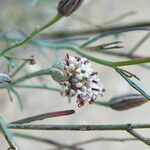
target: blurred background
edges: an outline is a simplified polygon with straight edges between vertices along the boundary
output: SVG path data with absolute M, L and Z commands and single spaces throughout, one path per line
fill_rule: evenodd
M 124 111 L 117 111 L 97 105 L 85 105 L 84 107 L 78 108 L 76 103 L 73 99 L 69 104 L 67 99 L 56 92 L 46 90 L 28 89 L 16 89 L 23 99 L 24 105 L 24 110 L 20 111 L 16 97 L 13 95 L 13 102 L 11 102 L 6 89 L 0 89 L 0 114 L 7 122 L 43 113 L 71 109 L 73 109 L 77 112 L 73 115 L 48 119 L 36 123 L 49 124 L 110 124 L 133 123 L 149 123 L 150 102 L 149 102 L 139 107 Z M 107 27 L 127 25 L 134 23 L 145 22 L 149 22 L 150 6 L 150 1 L 148 0 L 99 0 L 85 0 L 85 1 L 79 10 L 71 16 L 63 19 L 53 26 L 47 29 L 35 37 L 41 38 L 54 41 L 61 38 L 58 36 L 54 36 L 56 32 L 76 32 L 94 29 L 101 27 Z M 34 29 L 38 25 L 43 25 L 56 14 L 57 0 L 0 0 L 0 49 L 2 49 L 9 45 L 10 43 L 7 39 L 13 40 L 24 37 Z M 34 54 L 36 61 L 36 65 L 26 65 L 22 72 L 18 74 L 18 77 L 29 72 L 33 72 L 43 68 L 46 68 L 51 66 L 58 61 L 60 53 L 62 59 L 67 52 L 66 50 L 56 51 L 52 49 L 42 47 L 31 44 L 25 44 L 9 53 L 18 57 L 23 57 L 27 58 Z M 26 133 L 44 137 L 65 144 L 70 144 L 100 137 L 118 137 L 122 138 L 127 137 L 131 137 L 129 134 L 123 131 L 99 131 L 93 132 L 47 131 L 21 131 L 22 133 Z M 111 97 L 129 92 L 136 92 L 122 77 L 113 70 L 107 67 L 91 62 L 94 68 L 99 74 L 102 82 L 106 90 L 103 97 L 99 97 L 99 100 L 108 101 Z M 117 52 L 127 53 L 133 49 L 137 43 L 149 32 L 145 31 L 134 31 L 104 38 L 92 44 L 93 45 L 102 44 L 117 41 L 121 41 L 124 48 L 115 50 Z M 114 149 L 119 150 L 135 149 L 138 150 L 149 150 L 148 146 L 138 141 L 124 142 L 113 142 L 99 141 L 79 146 L 87 150 L 99 149 L 108 150 Z M 140 82 L 134 81 L 148 93 L 150 93 L 150 73 L 149 69 L 144 68 L 140 66 L 134 66 L 130 67 L 125 67 L 125 68 L 138 76 L 141 80 Z M 37 149 L 40 150 L 51 150 L 55 148 L 55 146 L 17 137 L 14 139 L 21 150 Z M 26 83 L 37 84 L 37 83 L 48 84 L 54 86 L 59 86 L 56 82 L 52 80 L 50 76 L 43 76 L 26 81 Z M 150 39 L 147 39 L 138 49 L 135 54 L 145 56 L 149 56 Z M 119 60 L 124 60 L 127 58 L 108 55 L 97 52 L 89 52 L 91 55 L 108 60 L 114 61 Z M 72 36 L 72 38 L 80 38 L 80 40 L 72 41 L 78 44 L 84 42 L 86 38 L 93 37 L 98 34 L 93 34 Z M 3 58 L 0 61 L 0 72 L 4 72 L 7 73 L 7 60 Z M 4 150 L 8 148 L 8 145 L 2 135 L 0 135 L 0 150 Z M 147 129 L 138 131 L 147 137 L 150 137 L 150 130 Z M 76 55 L 76 54 L 69 51 L 70 54 Z M 16 66 L 20 64 L 18 60 Z

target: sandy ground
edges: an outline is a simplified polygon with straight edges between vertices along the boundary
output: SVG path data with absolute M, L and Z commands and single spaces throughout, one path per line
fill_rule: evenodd
M 25 108 L 23 112 L 19 111 L 18 103 L 15 97 L 13 102 L 10 102 L 5 90 L 0 90 L 0 115 L 7 121 L 11 121 L 19 119 L 38 114 L 55 111 L 71 109 L 75 109 L 77 111 L 74 115 L 58 118 L 48 119 L 37 123 L 58 124 L 93 124 L 138 123 L 149 123 L 149 114 L 150 102 L 144 105 L 127 111 L 118 112 L 113 110 L 95 105 L 87 105 L 81 108 L 77 107 L 74 101 L 69 105 L 66 98 L 63 98 L 56 92 L 41 90 L 18 89 L 18 91 L 24 99 L 24 104 Z M 150 7 L 150 0 L 121 0 L 85 0 L 84 4 L 80 10 L 70 18 L 66 18 L 54 27 L 50 28 L 47 32 L 53 31 L 58 29 L 61 30 L 72 30 L 90 28 L 90 25 L 75 19 L 78 16 L 82 16 L 96 24 L 101 24 L 114 18 L 122 14 L 132 11 L 137 13 L 120 21 L 113 24 L 129 24 L 130 22 L 143 21 L 149 21 Z M 0 26 L 6 30 L 16 26 L 22 29 L 29 31 L 34 28 L 37 24 L 41 24 L 49 18 L 55 13 L 55 10 L 50 11 L 48 7 L 43 4 L 36 6 L 21 5 L 17 0 L 7 1 L 9 0 L 4 1 L 0 0 Z M 123 131 L 106 131 L 86 132 L 40 131 L 25 131 L 22 133 L 27 133 L 55 140 L 61 143 L 71 144 L 75 142 L 79 142 L 85 140 L 100 137 L 131 137 L 129 134 Z M 103 66 L 92 63 L 95 70 L 99 72 L 103 84 L 106 90 L 102 99 L 100 96 L 98 100 L 107 100 L 115 95 L 128 92 L 135 92 L 118 74 L 111 69 Z M 49 49 L 43 49 L 46 55 L 47 56 L 42 56 L 38 48 L 29 46 L 24 46 L 22 51 L 17 54 L 20 56 L 27 56 L 34 54 L 38 63 L 34 66 L 27 65 L 26 68 L 30 72 L 41 68 L 51 66 L 55 60 L 55 52 Z M 112 148 L 116 150 L 126 150 L 130 149 L 143 150 L 148 150 L 149 147 L 140 142 L 97 142 L 81 146 L 86 150 L 112 150 Z M 117 40 L 123 41 L 124 48 L 123 51 L 129 51 L 136 43 L 140 39 L 147 33 L 145 32 L 134 32 L 120 35 Z M 137 66 L 126 67 L 131 71 L 140 77 L 141 81 L 139 84 L 143 89 L 149 93 L 150 81 L 149 82 L 150 71 Z M 31 141 L 26 139 L 16 138 L 15 140 L 21 150 L 29 150 L 33 149 L 42 150 L 47 150 L 53 148 L 53 146 Z M 41 79 L 43 80 L 35 79 L 29 80 L 28 83 L 47 83 L 51 85 L 58 85 L 48 76 Z M 137 53 L 143 55 L 148 55 L 149 41 L 149 39 L 139 50 Z M 0 150 L 5 150 L 8 146 L 4 138 L 0 134 Z M 7 22 L 6 20 L 7 16 L 17 18 L 16 14 L 21 20 L 21 15 L 24 15 L 24 23 L 16 19 L 17 23 L 11 19 Z M 98 57 L 113 60 L 121 60 L 121 59 L 94 53 L 90 53 Z M 34 15 L 42 9 L 42 15 L 37 19 L 33 20 L 30 14 L 30 10 Z M 138 130 L 145 136 L 150 137 L 150 130 Z M 113 36 L 109 38 L 97 42 L 101 43 L 115 40 Z M 1 62 L 1 71 L 5 71 L 4 62 Z M 14 11 L 14 14 L 10 14 Z M 33 51 L 30 51 L 32 47 Z

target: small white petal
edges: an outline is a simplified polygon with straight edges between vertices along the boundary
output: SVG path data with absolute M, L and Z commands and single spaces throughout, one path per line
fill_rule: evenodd
M 81 83 L 76 83 L 75 86 L 78 88 L 80 88 L 84 85 Z

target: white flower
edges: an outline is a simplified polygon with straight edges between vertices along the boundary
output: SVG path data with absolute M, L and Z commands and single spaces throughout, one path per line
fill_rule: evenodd
M 64 69 L 63 67 L 64 76 L 66 76 L 66 80 L 59 82 L 63 89 L 63 92 L 60 93 L 64 96 L 76 97 L 77 98 L 77 102 L 79 107 L 84 105 L 87 102 L 91 103 L 90 104 L 94 103 L 97 98 L 98 95 L 102 95 L 103 91 L 104 91 L 103 86 L 100 82 L 100 80 L 98 76 L 98 73 L 93 71 L 92 67 L 91 69 L 91 65 L 89 62 L 86 58 L 76 57 L 69 56 L 68 54 L 67 54 L 64 60 Z

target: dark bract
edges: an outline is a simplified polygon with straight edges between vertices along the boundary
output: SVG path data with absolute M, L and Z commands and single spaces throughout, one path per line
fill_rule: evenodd
M 84 0 L 60 0 L 59 5 L 58 3 L 58 8 L 57 9 L 60 14 L 64 16 L 68 16 L 72 14 L 74 12 L 79 8 L 83 1 Z

